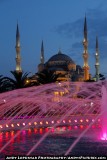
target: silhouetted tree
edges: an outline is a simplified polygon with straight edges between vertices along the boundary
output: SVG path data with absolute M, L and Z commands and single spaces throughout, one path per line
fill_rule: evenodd
M 8 84 L 7 81 L 9 80 L 4 79 L 6 78 L 1 75 L 0 76 L 0 93 L 8 91 Z
M 0 75 L 0 93 L 4 92 L 5 91 L 4 84 L 4 79 L 2 75 Z
M 103 74 L 99 74 L 99 80 L 105 80 L 105 78 Z
M 21 72 L 11 71 L 11 72 L 14 77 L 14 79 L 13 79 L 9 77 L 4 77 L 6 81 L 7 87 L 8 85 L 8 90 L 11 90 L 21 88 L 28 87 L 28 86 L 27 82 L 26 84 L 27 76 L 30 74 L 26 72 L 26 73 Z
M 55 74 L 53 71 L 49 71 L 46 69 L 41 72 L 37 73 L 36 72 L 37 78 L 37 80 L 38 84 L 45 84 L 49 83 L 56 82 L 58 77 L 59 77 L 60 73 L 59 74 Z

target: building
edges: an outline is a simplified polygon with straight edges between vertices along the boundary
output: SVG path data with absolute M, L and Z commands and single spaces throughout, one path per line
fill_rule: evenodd
M 47 71 L 51 71 L 55 74 L 60 74 L 60 75 L 57 79 L 57 81 L 86 81 L 90 79 L 89 67 L 88 62 L 88 56 L 89 58 L 88 52 L 88 48 L 87 31 L 87 25 L 86 18 L 85 16 L 84 27 L 84 38 L 83 42 L 84 50 L 83 55 L 84 63 L 83 67 L 82 67 L 74 62 L 74 60 L 73 60 L 67 55 L 61 52 L 61 50 L 58 51 L 58 53 L 49 58 L 50 59 L 46 62 L 44 62 L 44 49 L 43 42 L 42 40 L 41 51 L 40 59 L 41 63 L 38 66 L 38 72 L 42 72 L 45 69 L 49 70 Z
M 58 53 L 49 58 L 49 60 L 45 62 L 44 53 L 44 47 L 43 42 L 42 40 L 41 48 L 40 59 L 40 63 L 38 66 L 38 73 L 40 73 L 46 70 L 49 72 L 51 72 L 56 75 L 59 75 L 57 79 L 57 81 L 75 81 L 73 82 L 80 81 L 89 81 L 91 78 L 89 71 L 90 68 L 88 62 L 89 55 L 88 50 L 88 46 L 87 29 L 87 24 L 86 17 L 85 15 L 84 27 L 84 31 L 83 48 L 84 46 L 83 57 L 84 63 L 82 67 L 74 62 L 74 60 L 72 60 L 72 58 L 65 54 L 60 50 L 59 49 Z M 16 71 L 18 72 L 22 72 L 21 65 L 20 48 L 20 39 L 18 26 L 17 24 L 16 41 Z M 96 62 L 95 66 L 96 72 L 96 76 L 95 74 L 96 80 L 99 80 L 99 64 L 98 43 L 98 39 L 96 39 L 96 55 L 95 53 Z M 29 77 L 29 80 L 32 82 L 36 82 L 37 80 L 37 74 L 36 74 L 31 77 Z
M 56 79 L 59 81 L 83 81 L 84 74 L 83 72 L 83 68 L 82 70 L 81 66 L 75 64 L 75 63 L 68 55 L 64 54 L 59 50 L 57 54 L 54 55 L 50 58 L 49 59 L 46 63 L 42 64 L 44 63 L 40 63 L 38 66 L 38 72 L 40 72 L 44 69 L 48 69 L 46 70 L 53 72 L 55 74 L 59 74 L 59 77 Z

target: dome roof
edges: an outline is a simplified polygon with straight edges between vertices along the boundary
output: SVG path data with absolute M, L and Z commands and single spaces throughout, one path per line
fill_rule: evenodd
M 75 64 L 75 62 L 68 56 L 60 52 L 62 51 L 59 51 L 58 53 L 59 54 L 56 54 L 49 59 L 48 62 L 48 63 L 51 62 L 64 62 L 68 64 L 70 63 Z

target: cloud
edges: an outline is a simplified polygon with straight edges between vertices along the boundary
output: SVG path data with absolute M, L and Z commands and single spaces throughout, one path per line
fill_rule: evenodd
M 63 35 L 69 38 L 71 38 L 76 37 L 74 38 L 79 37 L 82 35 L 80 31 L 81 30 L 82 32 L 82 28 L 83 26 L 81 22 L 82 22 L 82 19 L 80 19 L 74 22 L 68 23 L 67 23 L 60 25 L 57 27 L 56 28 L 56 32 L 61 35 Z
M 87 20 L 88 31 L 88 35 L 89 51 L 92 56 L 94 52 L 95 54 L 95 46 L 96 36 L 98 36 L 99 42 L 99 50 L 101 54 L 100 55 L 101 58 L 107 58 L 107 53 L 106 55 L 107 47 L 107 14 L 106 10 L 100 9 L 99 7 L 95 9 L 88 9 L 86 14 Z M 66 36 L 64 37 L 72 39 L 72 45 L 69 50 L 73 51 L 76 55 L 76 52 L 78 57 L 78 52 L 83 52 L 83 48 L 82 43 L 83 36 L 84 18 L 82 18 L 73 22 L 69 22 L 58 26 L 59 27 L 56 27 L 55 31 L 62 36 Z

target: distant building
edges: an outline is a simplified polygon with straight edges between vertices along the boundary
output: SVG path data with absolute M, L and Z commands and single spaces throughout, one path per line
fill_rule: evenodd
M 84 50 L 83 55 L 84 63 L 83 67 L 82 67 L 74 62 L 68 55 L 62 53 L 60 49 L 57 54 L 56 54 L 51 57 L 50 58 L 47 62 L 44 62 L 44 51 L 43 42 L 42 40 L 41 50 L 41 54 L 40 58 L 41 62 L 38 66 L 38 72 L 41 72 L 45 69 L 49 70 L 47 71 L 52 71 L 53 73 L 58 74 L 60 73 L 60 76 L 56 79 L 59 81 L 84 81 L 89 80 L 90 76 L 89 72 L 88 57 L 88 48 L 87 31 L 87 25 L 86 18 L 85 16 L 84 29 L 84 41 L 83 39 Z
M 42 63 L 38 65 L 38 72 L 41 72 L 43 68 L 44 69 L 48 69 L 46 70 L 51 71 L 55 74 L 59 74 L 60 73 L 59 77 L 56 79 L 59 81 L 83 81 L 84 73 L 83 68 L 82 70 L 81 66 L 75 64 L 75 63 L 70 57 L 65 54 L 63 54 L 59 49 L 59 52 L 51 57 L 45 64 L 44 62 L 44 67 Z
M 46 62 L 45 63 L 44 53 L 44 49 L 43 40 L 41 46 L 40 60 L 40 64 L 38 64 L 38 73 L 40 73 L 44 70 L 46 70 L 55 74 L 59 74 L 59 76 L 57 79 L 57 81 L 75 81 L 73 82 L 80 81 L 88 81 L 92 79 L 91 76 L 91 74 L 89 72 L 90 66 L 89 68 L 88 59 L 89 56 L 88 51 L 88 47 L 87 30 L 87 23 L 86 18 L 85 16 L 84 27 L 84 32 L 83 47 L 84 45 L 83 58 L 84 62 L 83 67 L 82 67 L 74 62 L 69 56 L 61 52 L 63 51 L 59 50 L 58 53 L 49 58 L 50 59 Z M 18 72 L 22 72 L 21 66 L 20 49 L 20 39 L 18 26 L 17 24 L 16 39 L 16 71 Z M 96 60 L 95 66 L 96 72 L 95 78 L 96 76 L 96 81 L 100 80 L 99 79 L 99 62 L 98 45 L 98 39 L 96 39 L 96 52 L 95 56 Z M 29 80 L 33 82 L 36 82 L 37 80 L 37 74 L 36 74 L 31 77 L 29 77 Z

